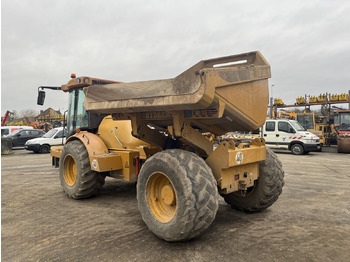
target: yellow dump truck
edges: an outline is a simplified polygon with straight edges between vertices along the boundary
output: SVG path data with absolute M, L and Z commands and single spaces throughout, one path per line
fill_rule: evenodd
M 201 61 L 176 77 L 171 79 L 126 83 L 97 79 L 89 77 L 73 77 L 67 84 L 57 88 L 69 93 L 69 105 L 67 125 L 68 137 L 64 147 L 52 149 L 51 153 L 53 166 L 59 167 L 60 181 L 64 191 L 70 197 L 76 199 L 86 198 L 95 194 L 102 188 L 106 176 L 117 178 L 137 183 L 137 201 L 143 220 L 151 231 L 160 238 L 170 242 L 187 240 L 196 237 L 209 227 L 217 214 L 219 194 L 231 206 L 244 211 L 261 211 L 272 205 L 278 198 L 282 191 L 284 175 L 281 163 L 273 152 L 266 148 L 264 139 L 260 138 L 236 145 L 231 141 L 223 141 L 215 148 L 213 139 L 208 139 L 208 132 L 218 137 L 230 131 L 253 131 L 264 124 L 268 105 L 268 79 L 270 75 L 270 66 L 259 51 Z M 43 104 L 45 95 L 44 87 L 39 87 L 38 104 Z

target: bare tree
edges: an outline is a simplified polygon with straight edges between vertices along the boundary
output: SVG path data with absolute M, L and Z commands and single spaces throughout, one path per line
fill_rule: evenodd
M 35 117 L 39 114 L 38 113 L 36 110 L 32 109 L 25 109 L 21 110 L 19 114 L 19 118 L 31 117 Z

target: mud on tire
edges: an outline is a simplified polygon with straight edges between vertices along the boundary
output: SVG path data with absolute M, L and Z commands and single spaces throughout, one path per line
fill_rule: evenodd
M 243 211 L 254 212 L 263 210 L 267 208 L 273 204 L 277 200 L 279 196 L 282 192 L 282 188 L 284 185 L 284 173 L 281 163 L 274 152 L 270 149 L 266 147 L 266 160 L 261 162 L 259 166 L 259 178 L 255 181 L 255 185 L 249 189 L 244 197 L 240 192 L 234 192 L 229 194 L 223 195 L 225 202 L 229 204 L 233 207 Z
M 70 197 L 76 199 L 80 199 L 89 197 L 95 195 L 103 186 L 105 178 L 105 174 L 101 173 L 91 170 L 88 152 L 82 142 L 78 140 L 73 141 L 69 142 L 65 145 L 60 157 L 59 168 L 59 175 L 61 184 L 65 193 Z
M 202 159 L 193 153 L 177 149 L 163 151 L 156 154 L 147 160 L 141 169 L 137 184 L 137 197 L 139 209 L 142 216 L 143 220 L 151 231 L 158 237 L 170 242 L 187 240 L 196 237 L 209 227 L 214 219 L 218 209 L 218 197 L 217 184 L 211 170 Z M 163 201 L 162 196 L 164 191 L 173 192 L 173 196 L 169 197 Z

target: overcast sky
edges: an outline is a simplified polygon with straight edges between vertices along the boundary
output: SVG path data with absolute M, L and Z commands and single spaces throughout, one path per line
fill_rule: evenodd
M 51 107 L 57 110 L 67 109 L 67 95 L 60 91 L 47 91 L 45 106 L 41 107 L 36 105 L 37 87 L 41 85 L 59 86 L 68 82 L 72 73 L 119 81 L 134 81 L 160 79 L 174 77 L 200 60 L 252 51 L 259 50 L 271 65 L 272 77 L 269 83 L 274 85 L 272 92 L 274 97 L 279 97 L 289 104 L 294 103 L 296 97 L 306 95 L 316 95 L 327 92 L 336 93 L 348 92 L 350 86 L 350 1 L 342 0 L 323 1 L 303 0 L 286 1 L 276 0 L 229 1 L 189 0 L 168 1 L 164 0 L 133 1 L 91 0 L 1 0 L 1 107 L 2 115 L 8 110 L 34 109 L 39 110 Z

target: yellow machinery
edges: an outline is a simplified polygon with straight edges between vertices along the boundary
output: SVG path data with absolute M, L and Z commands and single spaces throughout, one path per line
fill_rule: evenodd
M 339 95 L 339 101 L 349 101 L 349 95 L 345 93 L 343 93 Z
M 297 114 L 296 112 L 288 111 L 290 110 L 281 109 L 282 112 L 280 112 L 278 117 L 281 118 L 285 118 L 293 120 L 296 120 L 297 118 Z
M 326 146 L 326 140 L 325 135 L 321 132 L 323 131 L 318 130 L 316 127 L 315 115 L 314 112 L 310 113 L 305 113 L 297 113 L 297 121 L 308 131 L 318 136 L 320 139 L 321 148 L 320 151 L 322 151 L 322 148 L 325 144 Z
M 337 136 L 336 131 L 333 124 L 323 123 L 316 123 L 316 131 L 321 131 L 324 138 L 324 141 L 321 140 L 321 144 L 323 142 L 324 144 L 322 145 L 328 146 L 333 144 L 337 144 Z
M 339 95 L 337 94 L 331 94 L 330 97 L 330 101 L 333 102 L 339 101 Z
M 282 99 L 280 98 L 275 98 L 274 101 L 274 105 L 284 105 L 284 103 Z
M 301 97 L 297 97 L 296 100 L 296 104 L 304 104 L 308 102 L 306 100 L 305 97 L 299 96 Z
M 328 101 L 327 94 L 321 94 L 317 97 L 317 101 L 320 102 L 327 102 Z
M 61 89 L 69 94 L 70 104 L 67 121 L 68 137 L 64 147 L 52 149 L 51 153 L 54 166 L 59 167 L 61 185 L 68 196 L 76 199 L 85 198 L 97 193 L 104 183 L 105 175 L 137 183 L 137 199 L 142 218 L 150 230 L 159 237 L 168 241 L 178 241 L 190 239 L 202 233 L 214 220 L 218 207 L 218 195 L 222 195 L 227 203 L 239 209 L 249 211 L 259 211 L 270 207 L 282 192 L 284 172 L 276 155 L 265 147 L 265 141 L 260 137 L 244 143 L 236 144 L 232 141 L 224 141 L 214 148 L 215 139 L 207 139 L 208 132 L 214 137 L 218 137 L 230 131 L 253 131 L 264 124 L 268 105 L 268 79 L 270 75 L 270 66 L 259 51 L 243 54 L 201 61 L 173 79 L 123 83 L 86 77 L 73 78 L 60 88 L 46 87 L 52 89 Z M 38 104 L 43 104 L 44 91 L 39 88 Z
M 318 101 L 317 102 L 317 97 L 315 96 L 310 96 L 309 99 L 309 103 L 317 103 Z

